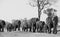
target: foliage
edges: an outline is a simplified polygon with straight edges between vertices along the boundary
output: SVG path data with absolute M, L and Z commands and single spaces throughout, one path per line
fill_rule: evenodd
M 39 1 L 40 6 L 45 5 L 43 6 L 49 5 L 50 6 L 56 3 L 58 0 L 33 0 L 29 0 L 29 6 L 30 4 L 33 8 L 34 7 L 38 6 L 38 1 Z

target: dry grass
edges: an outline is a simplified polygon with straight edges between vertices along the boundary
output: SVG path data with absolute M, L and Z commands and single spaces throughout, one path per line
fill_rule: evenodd
M 59 25 L 58 30 L 59 30 L 57 34 L 53 34 L 43 33 L 36 33 L 26 32 L 18 31 L 12 32 L 14 31 L 10 32 L 0 32 L 0 37 L 60 37 L 60 27 Z

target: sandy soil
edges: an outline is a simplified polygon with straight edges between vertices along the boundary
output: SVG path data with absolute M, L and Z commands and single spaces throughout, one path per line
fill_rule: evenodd
M 53 34 L 43 33 L 36 33 L 28 32 L 16 31 L 12 32 L 14 31 L 10 32 L 0 32 L 0 37 L 60 37 L 60 28 L 57 29 L 59 30 L 57 34 Z

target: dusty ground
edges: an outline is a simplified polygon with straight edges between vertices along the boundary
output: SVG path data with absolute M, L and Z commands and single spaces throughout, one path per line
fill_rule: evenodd
M 59 30 L 57 34 L 53 34 L 43 33 L 37 33 L 25 32 L 17 31 L 13 32 L 14 31 L 10 32 L 0 32 L 0 37 L 60 37 L 60 32 Z M 60 28 L 57 29 L 60 30 Z

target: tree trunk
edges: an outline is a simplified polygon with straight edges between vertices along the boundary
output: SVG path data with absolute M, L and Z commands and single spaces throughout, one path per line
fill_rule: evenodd
M 38 17 L 40 21 L 41 10 L 40 7 L 39 0 L 37 0 L 38 6 Z
M 38 8 L 38 17 L 40 21 L 41 12 L 41 9 Z

